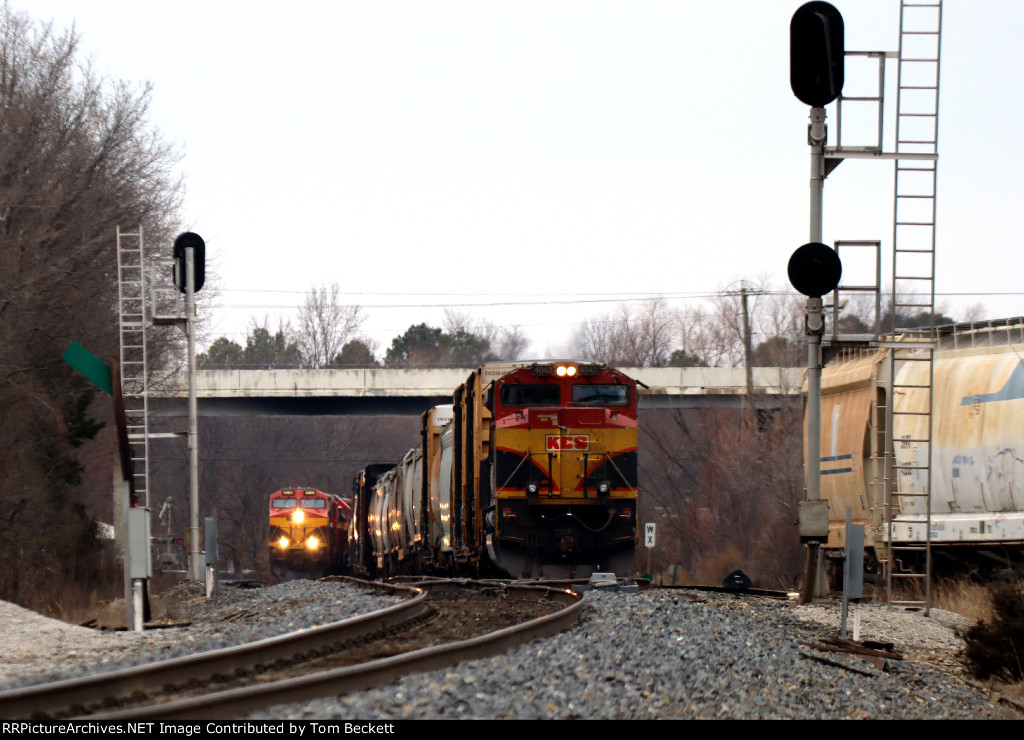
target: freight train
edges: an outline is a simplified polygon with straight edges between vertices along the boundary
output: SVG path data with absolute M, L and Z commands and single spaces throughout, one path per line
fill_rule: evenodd
M 375 578 L 404 573 L 566 578 L 588 577 L 596 571 L 627 573 L 632 567 L 638 532 L 637 392 L 635 380 L 602 364 L 568 361 L 484 364 L 454 391 L 452 404 L 434 407 L 422 415 L 421 441 L 396 464 L 374 464 L 360 471 L 353 484 L 353 524 L 349 532 L 349 561 L 356 574 Z
M 283 580 L 302 578 L 318 578 L 343 571 L 346 566 L 348 527 L 351 500 L 314 489 L 298 487 L 279 490 L 271 494 L 269 500 L 269 559 L 272 573 Z
M 955 564 L 958 569 L 1004 568 L 1019 562 L 1024 542 L 1024 318 L 940 326 L 932 364 L 920 350 L 891 357 L 891 348 L 850 353 L 831 362 L 822 372 L 821 439 L 821 496 L 830 503 L 830 533 L 823 552 L 837 565 L 843 555 L 846 513 L 849 508 L 852 522 L 865 525 L 868 566 L 883 570 L 890 540 L 900 553 L 893 556 L 895 572 L 917 570 L 921 565 L 905 547 L 925 544 L 930 539 L 935 565 Z M 929 385 L 932 389 L 931 470 L 930 516 L 926 506 Z M 893 525 L 886 524 L 886 495 L 891 500 Z M 891 400 L 889 379 L 895 371 Z M 884 483 L 892 479 L 889 495 Z

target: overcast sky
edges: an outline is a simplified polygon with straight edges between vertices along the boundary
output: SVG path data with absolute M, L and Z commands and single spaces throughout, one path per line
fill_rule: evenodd
M 11 0 L 12 7 L 65 28 L 73 23 L 97 66 L 113 77 L 154 84 L 151 120 L 167 140 L 181 144 L 187 188 L 183 227 L 201 233 L 221 287 L 214 331 L 242 342 L 249 315 L 292 318 L 310 286 L 337 281 L 348 301 L 366 306 L 368 332 L 382 351 L 412 323 L 442 324 L 444 305 L 503 326 L 520 325 L 534 340 L 531 355 L 555 354 L 578 321 L 612 311 L 619 301 L 663 294 L 679 304 L 760 279 L 786 290 L 789 254 L 808 239 L 808 108 L 789 91 L 789 21 L 800 2 L 765 0 L 719 2 L 406 0 L 265 2 L 261 1 Z M 1024 171 L 1022 149 L 1024 4 L 1015 0 L 946 0 L 943 11 L 936 289 L 955 317 L 971 304 L 986 303 L 988 317 L 1024 315 L 1019 179 Z M 878 239 L 892 249 L 892 162 L 846 160 L 826 181 L 824 239 Z M 898 48 L 899 0 L 836 0 L 845 19 L 847 50 L 894 51 Z M 874 76 L 849 63 L 846 87 Z M 149 244 L 149 251 L 170 254 L 171 245 Z

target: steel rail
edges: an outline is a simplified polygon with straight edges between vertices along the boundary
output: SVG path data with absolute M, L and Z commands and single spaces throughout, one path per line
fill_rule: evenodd
M 398 626 L 428 613 L 427 592 L 423 589 L 343 578 L 339 579 L 365 588 L 384 589 L 409 596 L 408 601 L 379 610 L 333 623 L 244 644 L 83 678 L 66 680 L 0 692 L 0 719 L 22 719 L 80 710 L 85 707 L 110 705 L 111 700 L 206 679 L 215 674 L 228 675 L 299 656 L 338 643 L 353 640 Z
M 484 635 L 444 645 L 425 648 L 379 660 L 304 676 L 121 711 L 91 715 L 89 719 L 138 721 L 151 719 L 170 720 L 229 719 L 272 706 L 324 697 L 331 697 L 392 682 L 408 674 L 445 668 L 466 660 L 489 657 L 537 638 L 556 634 L 578 623 L 583 606 L 582 597 L 570 591 L 537 586 L 522 586 L 470 581 L 439 581 L 422 585 L 427 590 L 447 590 L 467 586 L 485 590 L 491 589 L 541 599 L 551 599 L 568 605 L 559 611 Z

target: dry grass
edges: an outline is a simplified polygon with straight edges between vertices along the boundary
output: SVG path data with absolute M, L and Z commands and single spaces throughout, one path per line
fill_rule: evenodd
M 983 620 L 991 620 L 993 616 L 993 607 L 989 587 L 965 576 L 939 579 L 931 585 L 931 607 L 959 614 L 976 623 Z M 924 601 L 923 585 L 916 582 L 910 585 L 902 584 L 894 585 L 894 598 L 899 600 L 916 601 Z M 865 585 L 865 592 L 871 601 L 886 603 L 886 588 L 883 582 L 872 586 Z
M 991 594 L 987 586 L 978 583 L 967 577 L 940 580 L 933 588 L 933 607 L 960 614 L 976 623 L 984 620 L 991 621 L 993 617 L 993 610 Z

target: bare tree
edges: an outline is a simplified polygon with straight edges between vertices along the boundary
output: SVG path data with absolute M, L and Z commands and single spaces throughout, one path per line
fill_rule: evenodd
M 613 365 L 639 367 L 657 367 L 667 365 L 675 345 L 676 327 L 679 321 L 678 313 L 660 296 L 644 302 L 638 309 L 624 303 L 619 305 L 615 312 L 586 322 L 579 326 L 573 338 L 573 350 L 584 359 L 603 362 Z
M 518 325 L 507 327 L 499 327 L 488 321 L 475 321 L 469 314 L 448 308 L 445 312 L 444 330 L 447 335 L 451 337 L 470 335 L 478 337 L 486 343 L 489 359 L 504 360 L 516 360 L 521 358 L 531 343 Z
M 728 365 L 735 354 L 736 346 L 736 338 L 718 320 L 718 316 L 700 305 L 689 307 L 680 313 L 677 325 L 678 338 L 677 343 L 682 353 L 681 357 L 691 358 L 690 364 L 711 367 Z
M 91 390 L 61 362 L 61 355 L 73 339 L 105 359 L 117 352 L 115 228 L 143 226 L 148 242 L 169 242 L 175 230 L 181 193 L 177 151 L 150 128 L 146 117 L 152 90 L 99 76 L 79 55 L 77 35 L 38 25 L 6 4 L 0 5 L 0 336 L 0 442 L 6 454 L 0 464 L 0 597 L 46 608 L 44 583 L 60 584 L 54 573 L 65 575 L 69 583 L 87 583 L 95 573 L 93 518 L 102 514 L 82 488 L 83 461 L 95 454 L 91 441 L 98 428 L 90 408 Z M 104 512 L 109 517 L 109 495 Z
M 584 322 L 578 326 L 572 338 L 571 343 L 573 353 L 582 359 L 597 362 L 613 363 L 619 352 L 617 330 L 614 318 L 610 315 L 604 315 Z
M 502 327 L 498 332 L 498 336 L 490 341 L 497 359 L 509 361 L 522 359 L 531 343 L 519 325 L 514 325 L 510 327 Z
M 312 368 L 324 368 L 329 366 L 339 354 L 346 343 L 355 338 L 366 318 L 359 305 L 345 305 L 340 302 L 340 291 L 336 282 L 328 286 L 313 287 L 307 295 L 298 317 L 297 341 L 303 367 Z

